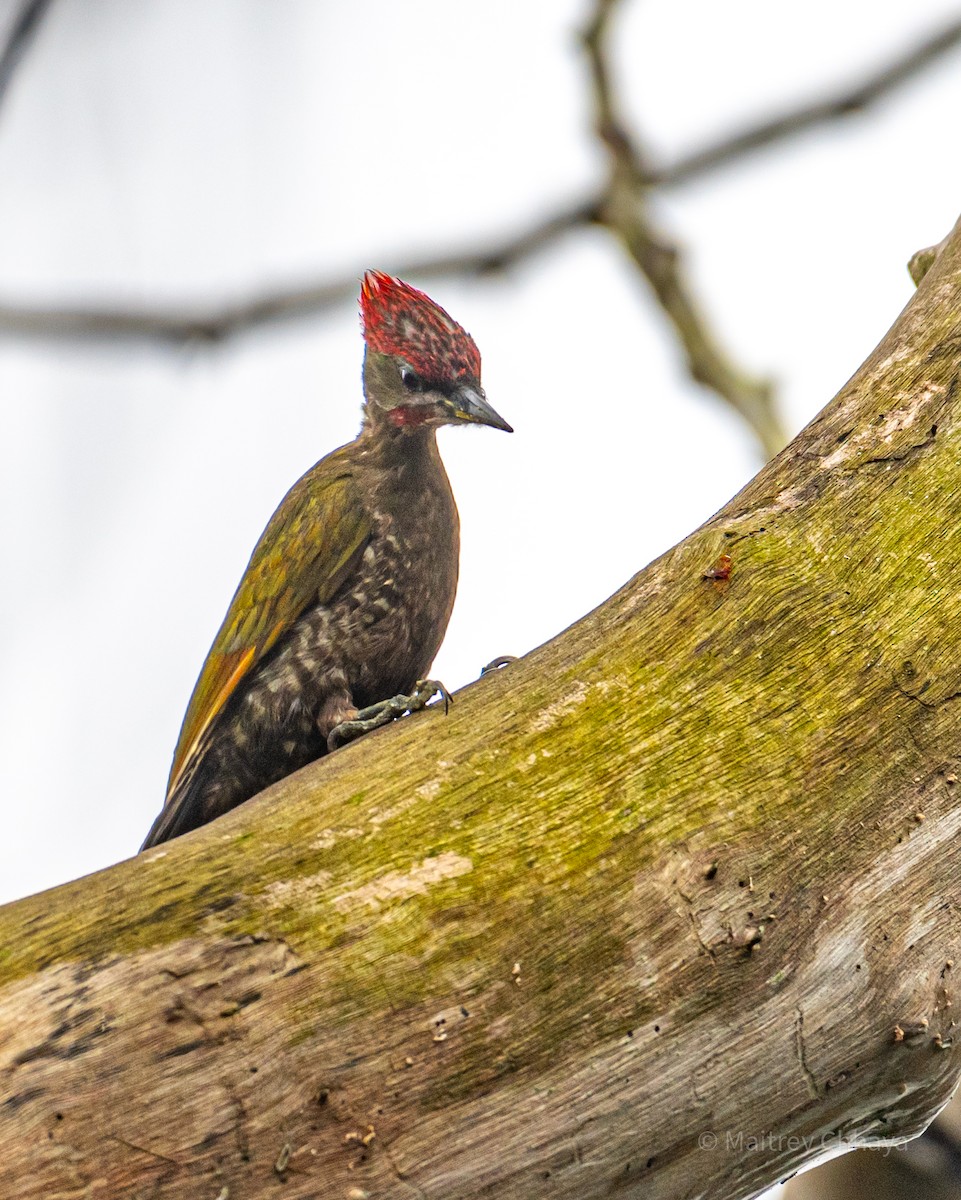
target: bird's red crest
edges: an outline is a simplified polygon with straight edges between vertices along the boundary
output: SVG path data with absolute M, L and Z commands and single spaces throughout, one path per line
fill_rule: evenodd
M 373 351 L 402 357 L 418 373 L 428 380 L 467 376 L 479 381 L 481 370 L 480 352 L 470 335 L 426 294 L 401 280 L 376 270 L 368 270 L 364 276 L 360 296 L 364 337 L 367 345 Z

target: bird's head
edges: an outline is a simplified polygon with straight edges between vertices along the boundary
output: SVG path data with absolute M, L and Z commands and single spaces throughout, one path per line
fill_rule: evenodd
M 513 432 L 510 426 L 489 406 L 480 382 L 481 366 L 479 350 L 470 335 L 426 294 L 396 278 L 371 269 L 364 276 L 360 298 L 365 343 L 364 388 L 369 411 L 373 405 L 392 427 L 408 432 L 431 425 L 473 423 Z

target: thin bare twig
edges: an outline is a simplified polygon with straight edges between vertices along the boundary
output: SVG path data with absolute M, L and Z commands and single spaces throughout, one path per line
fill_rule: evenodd
M 0 103 L 2 103 L 8 90 L 13 77 L 53 0 L 25 0 L 11 25 L 7 40 L 0 54 Z
M 897 88 L 909 82 L 961 43 L 961 18 L 919 42 L 914 48 L 863 79 L 861 83 L 838 94 L 796 109 L 727 137 L 668 166 L 649 171 L 645 179 L 652 185 L 676 186 L 728 165 L 758 150 L 795 136 L 821 124 L 831 123 L 849 116 L 859 114 Z
M 107 307 L 50 308 L 0 304 L 0 334 L 47 337 L 101 338 L 179 342 L 194 340 L 219 341 L 241 331 L 271 322 L 314 315 L 355 298 L 361 271 L 346 276 L 298 288 L 288 288 L 225 307 L 162 310 Z M 401 276 L 426 279 L 454 275 L 489 275 L 498 273 L 544 249 L 567 232 L 595 221 L 598 201 L 594 197 L 563 208 L 496 245 L 401 263 L 384 265 Z
M 784 446 L 786 435 L 769 380 L 755 378 L 737 366 L 721 347 L 697 305 L 682 268 L 678 249 L 655 227 L 648 210 L 649 177 L 651 170 L 642 149 L 619 113 L 610 76 L 607 42 L 610 20 L 620 0 L 597 0 L 591 19 L 582 36 L 593 83 L 596 133 L 609 152 L 610 177 L 598 221 L 618 237 L 650 286 L 681 343 L 692 378 L 710 388 L 748 423 L 768 458 Z

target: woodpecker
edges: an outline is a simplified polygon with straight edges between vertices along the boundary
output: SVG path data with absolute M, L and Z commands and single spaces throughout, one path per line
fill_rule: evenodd
M 471 336 L 421 290 L 374 269 L 364 276 L 360 297 L 364 341 L 362 426 L 356 439 L 323 458 L 290 489 L 260 537 L 196 683 L 174 753 L 165 802 L 141 849 L 152 847 L 206 823 L 356 735 L 426 703 L 440 686 L 423 680 L 443 640 L 453 605 L 458 577 L 459 517 L 435 438 L 438 426 L 471 423 L 513 432 L 488 403 L 481 385 L 481 356 Z

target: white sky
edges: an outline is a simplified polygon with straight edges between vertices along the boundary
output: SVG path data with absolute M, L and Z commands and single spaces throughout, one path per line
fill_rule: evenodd
M 0 301 L 196 302 L 253 295 L 264 287 L 363 270 L 510 231 L 590 186 L 603 164 L 588 137 L 585 77 L 574 37 L 585 5 L 565 0 L 323 2 L 308 0 L 58 0 L 0 113 Z M 133 854 L 161 804 L 169 761 L 192 684 L 258 534 L 287 487 L 320 456 L 356 432 L 361 344 L 353 305 L 324 317 L 252 333 L 218 347 L 100 347 L 0 338 L 0 412 L 3 424 L 0 721 L 0 901 L 52 885 Z M 476 336 L 490 400 L 518 431 L 446 430 L 440 438 L 464 522 L 459 603 L 434 672 L 456 689 L 498 653 L 522 653 L 560 631 L 717 509 L 758 467 L 747 433 L 684 375 L 661 319 L 611 241 L 585 232 L 495 282 L 432 281 L 427 290 Z M 807 422 L 856 368 L 910 296 L 907 257 L 945 234 L 961 207 L 961 55 L 869 112 L 663 198 L 663 224 L 686 244 L 688 265 L 714 321 L 744 365 L 779 378 L 792 430 Z M 647 0 L 629 5 L 619 28 L 621 82 L 647 143 L 670 158 L 781 107 L 814 97 L 887 59 L 957 11 L 944 0 L 812 0 L 800 7 L 755 0 Z

